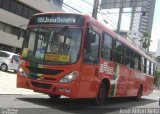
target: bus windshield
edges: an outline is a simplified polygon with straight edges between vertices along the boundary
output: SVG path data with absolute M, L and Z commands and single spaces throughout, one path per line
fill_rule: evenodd
M 22 55 L 23 58 L 28 61 L 40 64 L 52 64 L 50 65 L 59 64 L 71 64 L 75 63 L 78 59 L 80 54 L 80 47 L 81 43 L 82 29 L 80 28 L 70 28 L 67 26 L 59 28 L 56 27 L 50 28 L 45 27 L 37 28 L 32 28 L 28 29 L 26 34 L 23 46 Z

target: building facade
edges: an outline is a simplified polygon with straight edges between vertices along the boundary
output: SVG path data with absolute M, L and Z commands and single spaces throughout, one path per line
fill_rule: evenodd
M 139 35 L 135 37 L 137 38 L 135 39 L 134 37 L 133 39 L 135 43 L 139 45 L 139 47 L 143 48 L 142 47 L 141 42 L 139 41 L 141 38 L 141 37 L 144 33 L 148 33 L 150 36 L 152 32 L 153 19 L 154 17 L 155 6 L 156 0 L 147 0 L 147 4 L 145 6 L 141 7 L 133 8 L 133 13 L 132 13 L 133 15 L 131 20 L 132 20 L 130 27 L 130 31 L 133 32 L 133 33 Z M 143 50 L 147 51 L 150 49 L 144 49 Z
M 146 32 L 150 34 L 151 36 L 153 21 L 154 13 L 156 0 L 148 0 L 148 2 L 146 6 L 144 7 L 142 7 L 142 14 L 140 20 L 139 31 L 142 33 Z
M 50 2 L 59 6 L 60 7 L 64 6 L 63 5 L 63 0 L 47 0 Z
M 159 38 L 157 45 L 156 57 L 159 56 L 160 56 L 160 40 Z
M 29 21 L 29 20 L 33 14 L 43 12 L 44 12 L 63 11 L 61 7 L 52 3 L 52 4 L 47 0 L 0 0 L 0 50 L 13 51 L 11 52 L 19 53 L 21 49 L 23 40 L 23 37 L 21 37 L 18 41 L 17 37 L 18 29 L 21 25 L 27 25 Z M 26 26 L 22 26 L 25 32 Z
M 142 34 L 146 32 L 150 34 L 151 34 L 152 30 L 153 19 L 154 15 L 155 6 L 156 0 L 147 0 L 147 4 L 144 6 L 143 7 L 139 7 L 133 8 L 132 13 L 133 11 L 132 15 L 133 13 L 131 27 L 130 29 L 133 31 L 137 32 L 141 32 Z

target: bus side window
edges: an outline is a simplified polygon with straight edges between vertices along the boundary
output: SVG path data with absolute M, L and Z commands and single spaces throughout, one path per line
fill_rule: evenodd
M 137 70 L 139 70 L 139 58 L 140 56 L 136 53 L 134 53 L 134 68 Z
M 142 55 L 141 60 L 141 71 L 144 72 L 144 57 Z
M 92 33 L 86 33 L 89 35 L 85 35 L 87 36 L 84 38 L 88 40 L 85 40 L 85 44 L 84 49 L 83 59 L 84 63 L 91 64 L 98 64 L 99 60 L 99 54 L 100 40 L 100 35 L 95 32 L 91 30 L 87 31 Z M 93 34 L 95 35 L 90 35 Z M 92 40 L 93 39 L 95 40 Z
M 151 76 L 151 61 L 149 61 L 149 73 Z
M 124 45 L 120 42 L 115 40 L 113 46 L 114 47 L 113 50 L 113 61 L 114 61 L 121 64 L 123 63 L 123 57 L 124 59 L 123 55 L 124 49 Z
M 125 46 L 124 55 L 125 55 L 124 60 L 124 65 L 128 67 L 133 68 L 134 67 L 133 64 L 134 64 L 133 59 L 133 52 L 130 48 L 126 47 Z
M 151 61 L 147 60 L 147 72 L 145 73 L 150 74 L 150 62 Z
M 112 60 L 112 37 L 105 33 L 103 36 L 102 47 L 102 53 L 101 54 L 102 58 L 106 59 L 107 60 Z
M 151 61 L 151 74 L 153 77 L 154 73 L 154 65 Z
M 148 72 L 147 71 L 147 59 L 145 57 L 144 62 L 144 73 Z

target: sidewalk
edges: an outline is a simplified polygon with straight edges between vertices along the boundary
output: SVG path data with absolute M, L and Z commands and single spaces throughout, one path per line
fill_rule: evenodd
M 33 92 L 32 90 L 17 88 L 16 87 L 16 74 L 12 72 L 4 72 L 0 71 L 0 94 L 41 94 L 39 93 Z

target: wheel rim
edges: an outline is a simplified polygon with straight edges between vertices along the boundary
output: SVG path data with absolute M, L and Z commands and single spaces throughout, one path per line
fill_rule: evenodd
M 6 71 L 7 67 L 6 65 L 2 65 L 1 69 L 2 71 Z

